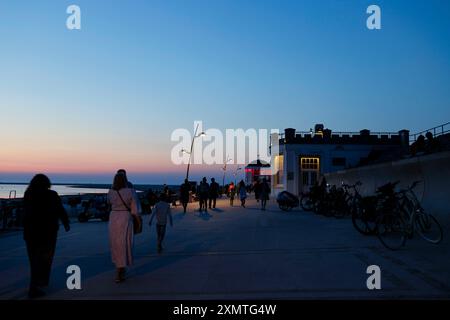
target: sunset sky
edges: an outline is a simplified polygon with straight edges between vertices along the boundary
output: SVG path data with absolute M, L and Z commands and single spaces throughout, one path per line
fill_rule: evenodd
M 171 132 L 179 127 L 193 130 L 194 120 L 202 120 L 206 128 L 295 128 L 308 131 L 317 122 L 337 131 L 357 131 L 366 128 L 376 131 L 396 131 L 405 128 L 415 132 L 450 121 L 450 1 L 445 1 L 271 0 L 220 0 L 102 1 L 98 0 L 42 1 L 2 0 L 0 6 L 0 182 L 26 182 L 34 172 L 46 172 L 56 182 L 110 182 L 112 173 L 120 167 L 127 168 L 134 183 L 180 183 L 187 167 L 171 164 L 170 153 L 175 143 L 170 141 Z M 371 31 L 366 28 L 366 7 L 376 3 L 382 8 L 382 30 Z M 82 30 L 66 29 L 66 8 L 71 4 L 80 5 L 82 14 Z M 222 179 L 220 167 L 193 166 L 192 177 L 197 179 L 206 174 Z

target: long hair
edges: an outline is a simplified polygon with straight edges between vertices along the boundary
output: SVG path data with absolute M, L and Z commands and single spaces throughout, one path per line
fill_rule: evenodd
M 32 179 L 30 182 L 24 195 L 25 200 L 31 200 L 33 194 L 46 192 L 45 191 L 50 189 L 51 185 L 50 179 L 45 175 L 43 174 L 36 174 Z
M 122 189 L 127 187 L 127 181 L 126 176 L 122 173 L 117 173 L 114 177 L 113 183 L 112 185 L 112 189 L 118 191 Z

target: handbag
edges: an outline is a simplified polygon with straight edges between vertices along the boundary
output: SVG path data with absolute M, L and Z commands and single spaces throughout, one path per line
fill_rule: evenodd
M 142 217 L 138 215 L 131 214 L 131 210 L 125 202 L 122 197 L 119 191 L 115 191 L 118 193 L 119 197 L 126 208 L 131 215 L 133 220 L 133 230 L 134 234 L 138 234 L 142 232 L 142 226 L 143 224 Z

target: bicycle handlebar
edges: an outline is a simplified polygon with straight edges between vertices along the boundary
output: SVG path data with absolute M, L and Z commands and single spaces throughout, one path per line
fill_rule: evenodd
M 354 189 L 358 186 L 362 185 L 361 181 L 357 181 L 356 183 L 352 185 L 346 184 L 342 182 L 342 187 L 347 188 Z
M 415 180 L 409 188 L 410 189 L 412 190 L 413 189 L 419 184 L 423 181 L 420 180 L 417 180 L 416 182 Z
M 414 181 L 410 186 L 405 189 L 400 190 L 399 193 L 413 192 L 413 190 L 418 184 L 422 182 L 421 180 L 416 180 L 418 181 Z

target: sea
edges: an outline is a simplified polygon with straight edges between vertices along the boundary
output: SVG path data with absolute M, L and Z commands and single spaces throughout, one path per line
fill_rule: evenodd
M 103 194 L 108 192 L 108 189 L 104 188 L 94 188 L 82 187 L 74 185 L 53 185 L 51 189 L 56 191 L 60 195 L 68 195 L 93 194 Z M 17 198 L 22 198 L 28 186 L 27 184 L 0 184 L 0 199 Z
M 60 196 L 67 195 L 97 194 L 105 194 L 108 192 L 110 185 L 94 184 L 56 184 L 52 185 L 51 189 L 56 191 Z M 23 198 L 25 192 L 28 186 L 27 184 L 4 183 L 0 183 L 0 199 L 19 198 Z M 135 189 L 140 192 L 150 189 L 155 191 L 159 191 L 163 189 L 164 185 L 134 185 Z M 170 185 L 169 186 L 173 191 L 177 190 L 178 186 Z

